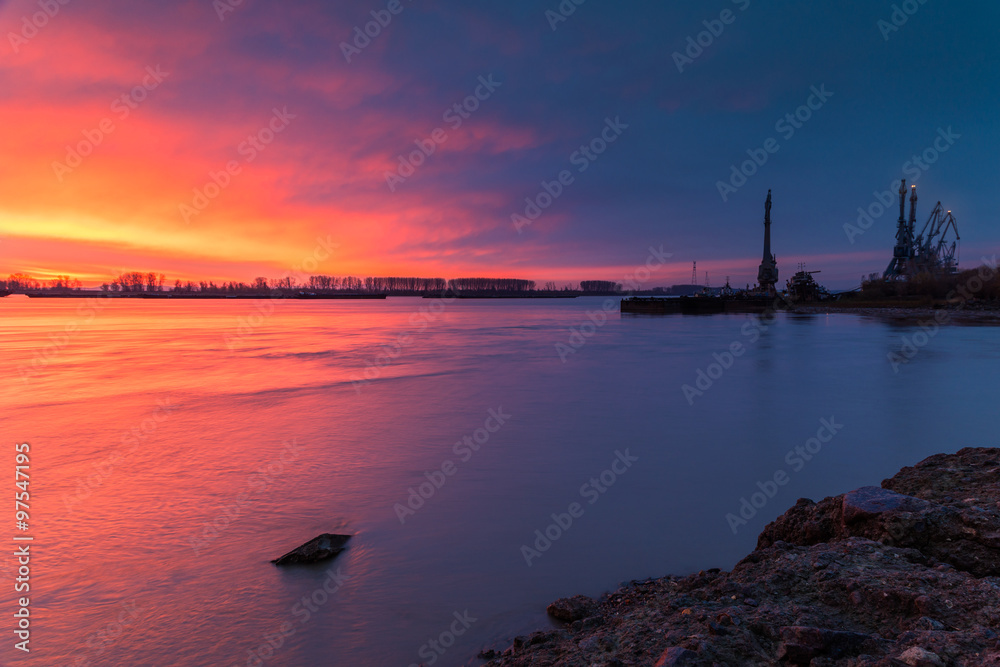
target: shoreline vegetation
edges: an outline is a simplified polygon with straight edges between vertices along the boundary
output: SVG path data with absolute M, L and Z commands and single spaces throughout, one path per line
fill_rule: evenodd
M 976 268 L 945 276 L 918 275 L 908 280 L 889 281 L 873 275 L 858 291 L 841 295 L 839 299 L 820 302 L 803 302 L 795 304 L 795 312 L 826 313 L 836 312 L 877 317 L 900 323 L 925 322 L 964 324 L 995 324 L 1000 322 L 1000 275 L 994 258 Z
M 874 274 L 864 281 L 858 290 L 841 294 L 837 300 L 823 303 L 835 308 L 944 308 L 952 306 L 982 306 L 996 308 L 1000 303 L 1000 275 L 994 258 L 975 268 L 964 270 L 954 274 L 936 276 L 925 274 L 915 275 L 906 280 L 887 280 Z
M 363 278 L 319 275 L 270 279 L 260 276 L 251 283 L 238 282 L 176 281 L 170 287 L 164 274 L 131 272 L 122 275 L 96 289 L 84 289 L 78 279 L 60 275 L 44 283 L 26 274 L 11 274 L 7 280 L 0 280 L 0 297 L 21 294 L 34 298 L 94 298 L 183 299 L 384 299 L 388 296 L 406 296 L 430 298 L 573 298 L 580 296 L 625 296 L 626 285 L 610 281 L 584 281 L 559 288 L 553 281 L 539 287 L 534 281 L 509 278 L 464 278 L 370 277 Z M 663 288 L 656 288 L 627 294 L 670 295 L 671 290 Z
M 573 298 L 581 296 L 660 297 L 701 295 L 708 290 L 701 285 L 679 285 L 642 289 L 636 284 L 597 280 L 588 280 L 559 287 L 551 281 L 539 286 L 535 281 L 509 278 L 464 278 L 366 277 L 315 275 L 285 276 L 279 279 L 257 278 L 252 282 L 175 281 L 170 287 L 164 274 L 127 272 L 95 289 L 84 289 L 80 281 L 67 275 L 43 282 L 20 272 L 0 281 L 0 297 L 22 294 L 35 298 L 91 298 L 95 297 L 157 299 L 383 299 L 389 296 L 407 296 L 429 298 Z M 1000 311 L 1000 276 L 994 258 L 975 268 L 944 276 L 917 275 L 905 280 L 887 280 L 874 273 L 856 290 L 837 294 L 819 301 L 797 301 L 796 310 L 872 314 L 876 311 L 911 311 L 921 314 L 940 309 Z
M 756 548 L 728 573 L 715 568 L 689 575 L 634 581 L 598 599 L 579 596 L 557 600 L 547 610 L 564 627 L 516 638 L 508 648 L 484 650 L 479 657 L 490 667 L 604 666 L 799 665 L 817 667 L 975 667 L 1000 664 L 1000 448 L 965 448 L 954 454 L 936 454 L 884 481 L 880 487 L 865 487 L 816 502 L 804 498 L 761 531 Z

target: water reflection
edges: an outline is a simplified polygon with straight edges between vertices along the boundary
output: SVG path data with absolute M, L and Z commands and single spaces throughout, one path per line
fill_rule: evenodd
M 354 382 L 387 344 L 413 329 L 410 317 L 426 304 L 420 299 L 391 299 L 381 303 L 281 303 L 234 347 L 226 343 L 253 309 L 253 303 L 111 303 L 21 381 L 18 371 L 79 315 L 73 303 L 0 302 L 4 412 L 0 417 L 7 439 L 33 444 L 33 524 L 40 555 L 32 592 L 39 650 L 17 664 L 234 665 L 246 665 L 277 632 L 284 639 L 264 665 L 419 663 L 418 650 L 465 610 L 477 619 L 436 664 L 460 664 L 497 639 L 545 625 L 544 606 L 554 598 L 575 593 L 599 594 L 625 580 L 732 565 L 750 549 L 764 524 L 802 496 L 816 498 L 873 483 L 932 453 L 995 442 L 991 411 L 998 357 L 995 329 L 945 327 L 896 373 L 886 357 L 918 329 L 851 315 L 778 315 L 756 338 L 744 332 L 747 315 L 621 319 L 616 313 L 563 363 L 556 347 L 602 300 L 450 304 L 360 388 Z M 294 607 L 320 587 L 329 567 L 279 570 L 267 561 L 322 532 L 353 532 L 350 548 L 333 563 L 344 584 L 302 622 Z M 624 448 L 642 461 L 612 486 L 528 568 L 521 550 Z M 832 418 L 845 427 L 734 536 L 725 515 L 786 464 L 786 453 L 815 435 L 821 419 Z M 449 459 L 462 464 L 404 524 L 393 508 Z M 512 417 L 466 461 L 460 461 L 454 445 L 483 426 L 488 410 L 500 408 Z M 682 390 L 736 341 L 745 348 L 692 404 Z M 133 602 L 138 611 L 111 642 L 99 636 Z M 293 441 L 301 454 L 273 467 Z M 10 645 L 0 647 L 0 660 L 13 660 Z

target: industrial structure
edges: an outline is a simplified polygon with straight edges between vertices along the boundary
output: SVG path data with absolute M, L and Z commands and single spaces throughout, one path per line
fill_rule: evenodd
M 813 275 L 822 271 L 806 271 L 805 263 L 799 263 L 798 271 L 786 284 L 786 295 L 789 300 L 794 302 L 822 301 L 830 298 L 829 292 L 815 281 Z
M 771 253 L 770 232 L 771 221 L 770 216 L 772 204 L 771 193 L 769 189 L 765 205 L 765 216 L 764 223 L 765 231 L 764 240 L 763 257 L 758 272 L 758 282 L 759 288 L 769 296 L 775 295 L 775 285 L 777 284 L 779 276 L 776 261 L 776 257 Z
M 632 297 L 623 299 L 620 303 L 621 313 L 649 315 L 679 314 L 684 315 L 705 315 L 719 313 L 764 313 L 787 308 L 790 302 L 778 293 L 776 287 L 779 277 L 776 258 L 771 251 L 771 219 L 772 195 L 769 189 L 765 204 L 763 257 L 758 270 L 758 285 L 755 289 L 735 290 L 731 287 L 728 275 L 724 286 L 716 291 L 710 290 L 707 271 L 705 279 L 706 287 L 700 292 L 689 296 L 669 297 Z M 827 291 L 817 285 L 811 275 L 801 264 L 799 273 L 790 281 L 790 285 L 802 300 L 827 297 Z M 697 280 L 697 265 L 692 266 L 692 281 Z
M 899 192 L 899 218 L 897 224 L 896 240 L 891 261 L 883 274 L 884 280 L 905 280 L 920 274 L 938 275 L 952 275 L 958 272 L 958 243 L 960 239 L 956 220 L 951 211 L 945 212 L 939 201 L 919 235 L 915 235 L 917 193 L 915 184 L 911 186 L 909 218 L 906 217 L 906 181 L 902 180 Z

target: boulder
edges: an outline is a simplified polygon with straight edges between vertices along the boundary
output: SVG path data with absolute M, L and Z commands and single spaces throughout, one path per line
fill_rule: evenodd
M 765 528 L 758 540 L 758 549 L 768 548 L 780 542 L 808 546 L 855 537 L 862 537 L 893 546 L 916 549 L 928 556 L 978 576 L 1000 576 L 1000 513 L 995 505 L 957 502 L 947 505 L 931 500 L 903 494 L 889 488 L 864 487 L 842 495 L 827 498 L 817 503 L 804 499 Z M 990 484 L 984 479 L 985 485 L 976 490 L 978 495 L 988 495 Z M 887 480 L 882 487 L 893 487 L 893 480 Z
M 322 534 L 311 540 L 271 562 L 278 566 L 298 564 L 306 564 L 318 562 L 332 558 L 343 551 L 351 537 L 350 535 Z
M 881 486 L 899 493 L 947 505 L 973 505 L 1000 507 L 1000 448 L 965 448 L 954 454 L 939 454 L 928 458 L 913 466 L 904 468 L 893 477 L 882 482 Z
M 569 623 L 587 618 L 593 615 L 597 605 L 595 601 L 587 596 L 578 595 L 569 598 L 565 598 L 557 600 L 549 605 L 547 609 L 548 614 L 558 620 Z
M 867 487 L 816 502 L 803 499 L 763 531 L 756 549 L 728 572 L 707 570 L 694 574 L 635 581 L 597 599 L 571 598 L 554 603 L 549 612 L 565 618 L 586 617 L 546 634 L 543 642 L 515 641 L 512 647 L 493 653 L 488 667 L 548 667 L 552 665 L 598 665 L 622 667 L 645 665 L 737 665 L 747 667 L 806 665 L 814 667 L 1000 667 L 1000 579 L 994 573 L 1000 573 L 1000 449 L 964 449 L 955 454 L 933 456 L 883 482 L 881 487 Z
M 921 512 L 926 511 L 932 507 L 933 503 L 879 487 L 870 486 L 859 488 L 844 495 L 842 503 L 843 519 L 844 523 L 848 525 L 874 518 L 881 514 L 888 512 Z
M 912 667 L 945 667 L 945 663 L 937 654 L 918 647 L 912 647 L 904 652 L 899 656 L 899 660 Z

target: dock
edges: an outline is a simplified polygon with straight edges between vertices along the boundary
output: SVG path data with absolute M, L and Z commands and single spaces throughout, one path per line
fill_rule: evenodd
M 726 313 L 761 313 L 788 308 L 785 301 L 779 297 L 757 297 L 735 298 L 704 296 L 667 298 L 655 297 L 635 297 L 623 299 L 620 305 L 620 313 L 625 314 L 666 315 L 671 314 L 694 315 L 702 315 Z

